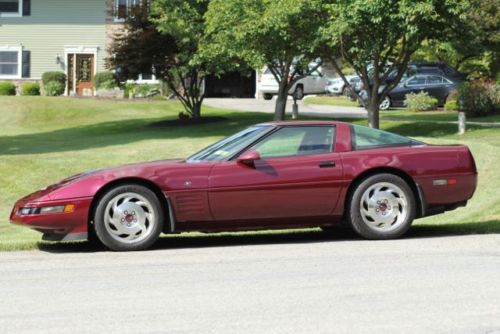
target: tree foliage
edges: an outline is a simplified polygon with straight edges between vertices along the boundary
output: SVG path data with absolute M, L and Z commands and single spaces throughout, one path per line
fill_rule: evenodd
M 288 92 L 297 81 L 316 70 L 320 63 L 318 59 L 317 49 L 320 39 L 319 28 L 326 18 L 322 9 L 323 1 L 315 0 L 212 0 L 210 4 L 206 15 L 207 33 L 208 38 L 202 49 L 202 53 L 205 58 L 212 59 L 216 57 L 229 60 L 240 59 L 257 69 L 267 66 L 274 76 L 279 86 L 274 118 L 278 120 L 284 119 Z M 222 64 L 233 68 L 235 62 L 227 61 Z
M 426 40 L 419 51 L 415 55 L 415 60 L 427 60 L 444 62 L 449 64 L 463 72 L 468 73 L 471 78 L 487 77 L 494 78 L 497 76 L 500 69 L 500 0 L 470 0 L 470 9 L 465 13 L 466 17 L 462 25 L 450 31 L 448 40 Z
M 204 96 L 202 86 L 204 78 L 207 73 L 206 63 L 193 61 L 198 52 L 200 42 L 204 37 L 204 16 L 209 0 L 156 0 L 152 2 L 145 0 L 140 5 L 133 8 L 125 21 L 125 29 L 115 37 L 115 42 L 111 50 L 113 57 L 109 59 L 110 65 L 118 68 L 120 77 L 128 79 L 136 79 L 139 74 L 150 73 L 152 69 L 157 78 L 161 78 L 176 95 L 189 115 L 194 118 L 201 117 L 201 107 Z
M 365 105 L 369 115 L 369 126 L 379 128 L 379 104 L 399 82 L 405 71 L 410 58 L 426 39 L 442 40 L 449 37 L 449 31 L 461 26 L 464 20 L 468 1 L 462 0 L 335 0 L 326 5 L 328 11 L 329 19 L 322 31 L 325 39 L 323 54 L 329 56 L 333 65 L 349 87 L 350 86 L 342 72 L 337 59 L 341 59 L 356 71 L 360 77 L 367 93 Z

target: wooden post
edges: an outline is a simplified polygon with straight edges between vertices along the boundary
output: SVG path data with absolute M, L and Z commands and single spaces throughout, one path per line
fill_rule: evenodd
M 465 134 L 466 130 L 466 117 L 465 112 L 459 112 L 458 115 L 458 131 L 459 135 L 461 135 Z
M 294 97 L 294 102 L 292 108 L 292 119 L 297 119 L 298 117 L 298 106 L 297 101 Z

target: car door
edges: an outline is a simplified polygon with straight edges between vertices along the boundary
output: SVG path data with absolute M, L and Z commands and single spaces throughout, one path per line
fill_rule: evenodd
M 342 185 L 342 164 L 338 153 L 332 152 L 335 130 L 335 126 L 286 126 L 280 128 L 249 149 L 258 151 L 261 158 L 251 166 L 233 160 L 222 162 L 214 166 L 209 176 L 209 198 L 212 215 L 216 221 L 228 221 L 325 216 L 330 215 L 335 208 Z

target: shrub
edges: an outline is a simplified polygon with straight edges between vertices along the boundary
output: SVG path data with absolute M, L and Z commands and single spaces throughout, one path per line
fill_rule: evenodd
M 493 82 L 477 81 L 465 83 L 458 89 L 458 106 L 460 111 L 464 111 L 468 117 L 478 117 L 500 112 L 500 86 Z
M 0 95 L 16 95 L 16 87 L 13 83 L 9 82 L 0 82 Z
M 445 103 L 444 108 L 447 111 L 457 111 L 458 109 L 458 101 L 455 99 L 451 99 L 453 100 L 449 100 Z
M 143 84 L 139 84 L 134 87 L 134 94 L 140 97 L 146 97 L 151 91 L 159 88 L 159 85 Z
M 66 85 L 66 74 L 62 72 L 58 71 L 53 71 L 49 72 L 46 72 L 42 74 L 42 82 L 44 86 L 53 81 L 60 83 L 64 86 Z
M 46 96 L 58 96 L 63 94 L 65 89 L 65 85 L 57 81 L 52 81 L 45 84 L 44 85 L 44 91 Z
M 429 96 L 427 92 L 422 92 L 418 93 L 411 93 L 406 95 L 406 106 L 409 111 L 423 111 L 434 110 L 437 106 L 438 102 L 436 98 Z
M 22 85 L 21 91 L 21 95 L 26 96 L 35 96 L 40 95 L 40 85 L 37 83 L 26 83 Z
M 118 86 L 118 83 L 113 73 L 108 71 L 104 71 L 106 72 L 100 72 L 95 74 L 93 82 L 96 89 L 101 89 L 99 88 L 108 89 L 113 88 Z

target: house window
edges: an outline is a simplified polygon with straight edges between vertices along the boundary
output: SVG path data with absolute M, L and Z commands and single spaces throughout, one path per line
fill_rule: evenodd
M 0 0 L 0 16 L 4 17 L 13 16 L 21 16 L 22 14 L 22 0 Z
M 159 83 L 159 81 L 154 74 L 140 74 L 135 82 L 140 84 L 143 83 L 154 84 Z
M 1 48 L 0 46 L 0 78 L 5 79 L 15 79 L 21 77 L 22 55 L 22 51 L 20 47 L 7 47 Z
M 114 0 L 115 21 L 119 22 L 124 20 L 128 15 L 133 7 L 140 4 L 142 0 Z

